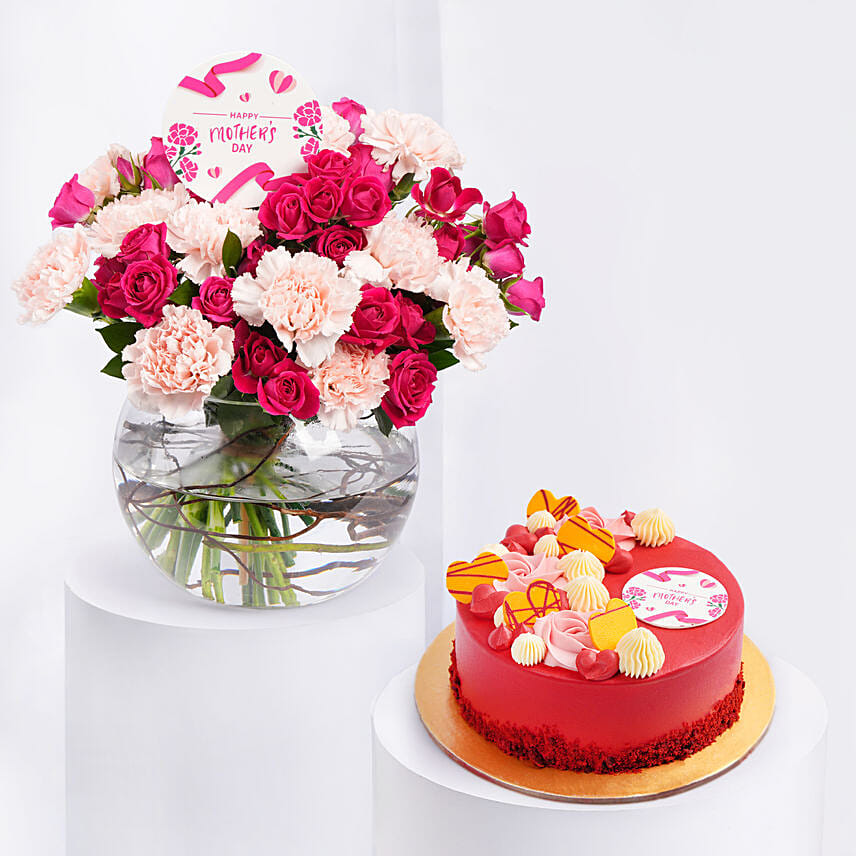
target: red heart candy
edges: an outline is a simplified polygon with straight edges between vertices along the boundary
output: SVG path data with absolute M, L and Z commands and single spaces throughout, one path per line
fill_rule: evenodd
M 608 649 L 598 651 L 588 648 L 584 648 L 577 655 L 575 663 L 578 671 L 585 679 L 594 681 L 605 680 L 617 674 L 619 669 L 619 656 L 614 650 Z
M 506 531 L 506 537 L 517 540 L 517 535 L 527 535 L 529 532 L 528 528 L 524 525 L 518 524 L 511 524 Z
M 505 599 L 506 591 L 498 591 L 489 583 L 478 584 L 473 591 L 470 606 L 471 611 L 474 615 L 485 618 L 492 617 Z
M 554 528 L 548 527 L 542 527 L 533 532 L 534 536 L 538 539 L 547 534 L 555 534 Z
M 633 567 L 633 558 L 631 552 L 617 547 L 614 556 L 604 567 L 606 572 L 617 574 L 623 574 L 629 572 Z

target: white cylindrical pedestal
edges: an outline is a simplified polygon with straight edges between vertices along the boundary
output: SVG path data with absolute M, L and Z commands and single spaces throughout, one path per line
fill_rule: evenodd
M 474 852 L 502 856 L 549 852 L 657 856 L 687 852 L 697 856 L 764 853 L 799 856 L 820 854 L 827 713 L 819 691 L 806 676 L 781 660 L 770 660 L 777 688 L 777 707 L 768 733 L 751 755 L 725 775 L 684 793 L 648 802 L 607 805 L 585 805 L 534 798 L 509 790 L 472 774 L 445 755 L 423 728 L 413 698 L 414 666 L 394 678 L 379 697 L 374 707 L 374 843 L 376 856 L 471 856 Z
M 74 567 L 66 583 L 67 651 L 67 856 L 267 856 L 271 854 L 369 854 L 371 831 L 371 773 L 370 712 L 372 701 L 392 675 L 419 657 L 424 647 L 424 571 L 415 556 L 398 547 L 367 582 L 333 601 L 302 609 L 256 610 L 217 606 L 182 593 L 128 543 L 100 545 Z

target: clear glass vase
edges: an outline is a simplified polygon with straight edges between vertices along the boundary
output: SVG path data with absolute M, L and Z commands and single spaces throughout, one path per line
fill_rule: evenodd
M 218 603 L 257 607 L 302 606 L 335 597 L 368 577 L 399 536 L 412 507 L 418 481 L 418 447 L 414 428 L 395 429 L 386 437 L 369 416 L 348 432 L 335 432 L 316 422 L 307 424 L 270 416 L 257 405 L 208 399 L 204 410 L 177 424 L 125 404 L 116 429 L 113 460 L 117 496 L 127 524 L 142 547 L 160 569 L 186 591 Z

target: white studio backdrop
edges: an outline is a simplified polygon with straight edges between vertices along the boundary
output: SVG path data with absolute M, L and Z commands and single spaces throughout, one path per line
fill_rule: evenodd
M 243 46 L 283 56 L 308 76 L 323 99 L 349 94 L 371 105 L 440 114 L 470 160 L 463 177 L 498 202 L 514 189 L 529 208 L 533 230 L 529 272 L 544 275 L 548 305 L 540 325 L 525 323 L 494 354 L 478 377 L 459 370 L 444 374 L 441 401 L 421 432 L 424 472 L 417 509 L 406 536 L 429 568 L 430 628 L 436 631 L 452 612 L 443 594 L 438 540 L 445 536 L 445 560 L 468 557 L 519 515 L 521 502 L 538 486 L 568 491 L 609 511 L 660 504 L 674 514 L 681 533 L 715 549 L 740 577 L 747 597 L 747 630 L 764 649 L 786 658 L 816 679 L 832 711 L 827 853 L 843 853 L 854 700 L 841 658 L 846 633 L 853 512 L 852 396 L 853 236 L 856 225 L 856 69 L 849 53 L 856 9 L 842 2 L 557 3 L 457 2 L 284 3 L 114 4 L 91 2 L 29 3 L 7 10 L 3 33 L 4 185 L 10 193 L 1 217 L 10 282 L 49 233 L 46 211 L 62 182 L 114 140 L 141 149 L 158 129 L 165 97 L 187 64 Z M 62 579 L 69 546 L 125 531 L 113 497 L 108 461 L 123 385 L 96 372 L 106 360 L 102 342 L 67 312 L 40 330 L 16 326 L 14 297 L 5 291 L 0 352 L 8 372 L 2 413 L 6 586 L 0 601 L 0 852 L 39 856 L 63 851 Z

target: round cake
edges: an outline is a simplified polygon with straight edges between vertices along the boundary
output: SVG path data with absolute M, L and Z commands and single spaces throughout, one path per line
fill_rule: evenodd
M 542 490 L 530 503 L 525 538 L 523 523 L 510 527 L 502 543 L 492 545 L 471 563 L 452 563 L 447 579 L 458 604 L 454 646 L 450 669 L 451 685 L 461 713 L 470 726 L 507 753 L 541 766 L 602 773 L 630 771 L 683 758 L 705 747 L 738 719 L 743 695 L 741 661 L 744 607 L 741 590 L 733 575 L 711 552 L 675 535 L 671 522 L 657 509 L 644 514 L 653 521 L 653 535 L 628 512 L 613 520 L 603 519 L 594 508 L 580 510 L 574 499 L 566 515 L 532 507 Z

